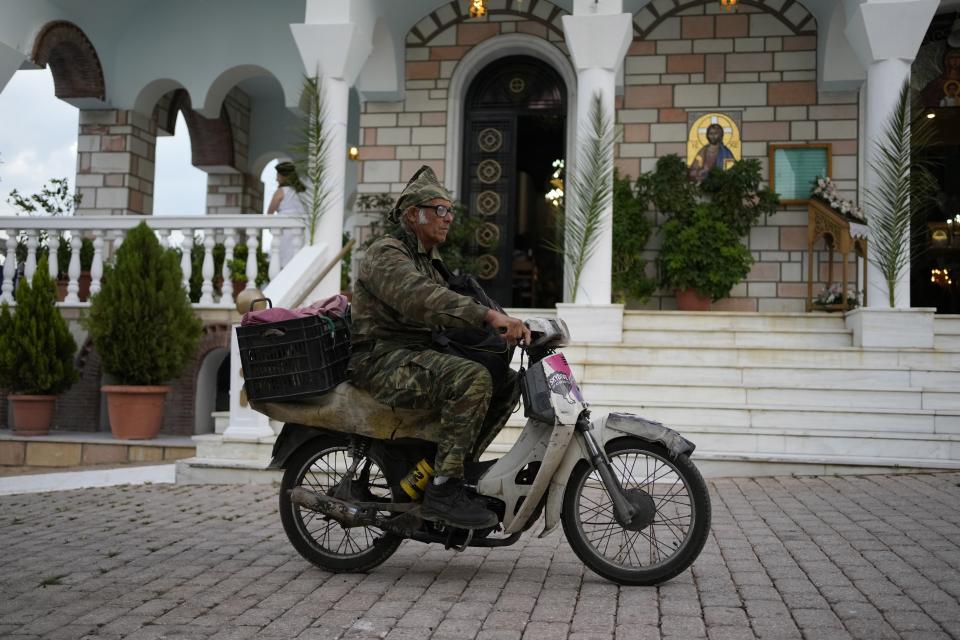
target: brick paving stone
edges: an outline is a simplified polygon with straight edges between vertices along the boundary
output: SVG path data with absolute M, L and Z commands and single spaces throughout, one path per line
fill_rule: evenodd
M 707 631 L 709 640 L 754 640 L 755 636 L 749 627 L 744 627 L 738 626 L 734 627 L 726 626 L 710 626 Z
M 29 639 L 197 638 L 279 640 L 478 638 L 483 640 L 708 638 L 714 640 L 763 638 L 816 640 L 960 638 L 960 473 L 934 473 L 897 476 L 723 479 L 710 482 L 714 508 L 713 529 L 698 563 L 670 582 L 657 588 L 620 588 L 587 570 L 568 547 L 559 530 L 542 539 L 526 537 L 513 547 L 455 552 L 406 542 L 392 559 L 366 574 L 331 574 L 306 563 L 290 547 L 275 513 L 274 487 L 120 487 L 47 494 L 42 501 L 22 496 L 0 496 L 0 637 Z

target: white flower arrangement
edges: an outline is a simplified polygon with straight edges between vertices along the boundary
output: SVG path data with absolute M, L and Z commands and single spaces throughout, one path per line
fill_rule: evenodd
M 822 291 L 818 294 L 814 300 L 815 304 L 823 306 L 838 304 L 843 303 L 843 293 L 841 285 L 837 283 Z M 850 307 L 856 307 L 860 306 L 860 292 L 853 290 L 847 290 L 847 301 Z
M 845 216 L 861 223 L 866 223 L 866 216 L 864 210 L 852 200 L 845 199 L 840 196 L 836 184 L 828 177 L 817 177 L 815 184 L 812 190 L 811 195 L 825 201 L 831 208 Z

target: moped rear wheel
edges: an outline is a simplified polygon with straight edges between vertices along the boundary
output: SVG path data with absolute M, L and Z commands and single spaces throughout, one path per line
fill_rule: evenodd
M 377 566 L 389 558 L 402 542 L 402 538 L 369 526 L 344 527 L 338 521 L 293 503 L 288 493 L 297 486 L 326 496 L 343 480 L 352 460 L 349 437 L 321 437 L 309 441 L 294 454 L 288 464 L 280 485 L 279 510 L 284 530 L 291 543 L 302 556 L 315 565 L 331 572 L 362 572 Z M 361 493 L 365 501 L 390 502 L 399 499 L 384 476 L 382 462 L 375 453 L 368 451 L 357 469 L 366 469 L 362 475 L 359 470 L 355 477 L 354 490 Z
M 612 502 L 599 475 L 587 461 L 580 461 L 571 474 L 564 496 L 562 522 L 567 540 L 576 554 L 591 570 L 612 581 L 626 585 L 655 585 L 669 580 L 689 567 L 700 553 L 708 537 L 711 515 L 709 492 L 702 476 L 686 455 L 672 458 L 663 446 L 626 436 L 608 443 L 606 448 L 613 471 L 631 502 L 642 507 L 644 515 L 625 527 L 616 521 Z

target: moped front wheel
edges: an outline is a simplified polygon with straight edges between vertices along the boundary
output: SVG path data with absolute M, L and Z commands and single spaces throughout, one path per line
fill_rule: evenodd
M 349 436 L 339 437 L 322 437 L 311 440 L 293 455 L 287 466 L 281 482 L 279 500 L 279 510 L 284 531 L 294 547 L 304 558 L 321 568 L 333 572 L 361 572 L 374 568 L 389 558 L 402 542 L 402 538 L 370 526 L 343 527 L 338 521 L 296 504 L 290 500 L 290 490 L 299 487 L 324 495 L 332 495 L 333 489 L 343 481 L 352 460 Z M 361 461 L 356 475 L 352 479 L 354 492 L 365 501 L 390 502 L 399 499 L 384 476 L 382 462 L 374 452 L 367 451 Z
M 567 540 L 576 554 L 591 570 L 612 581 L 625 585 L 655 585 L 667 581 L 688 568 L 701 552 L 709 532 L 711 513 L 709 493 L 702 476 L 686 455 L 671 457 L 663 446 L 632 437 L 625 437 L 609 442 L 606 447 L 612 469 L 629 501 L 638 508 L 639 515 L 625 526 L 618 522 L 614 514 L 613 504 L 598 472 L 585 460 L 577 464 L 569 479 L 563 500 L 562 523 Z

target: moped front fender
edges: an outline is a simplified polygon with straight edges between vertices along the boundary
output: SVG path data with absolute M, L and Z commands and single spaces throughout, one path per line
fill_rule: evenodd
M 648 442 L 661 444 L 667 449 L 671 457 L 692 453 L 696 446 L 673 430 L 661 424 L 632 414 L 622 413 L 611 413 L 591 421 L 591 430 L 597 442 L 604 446 L 610 441 L 626 436 L 632 436 Z M 589 459 L 582 435 L 578 433 L 569 446 L 563 459 L 552 477 L 545 506 L 545 525 L 538 537 L 544 537 L 554 530 L 560 521 L 563 498 L 569 478 L 574 468 L 580 461 Z

